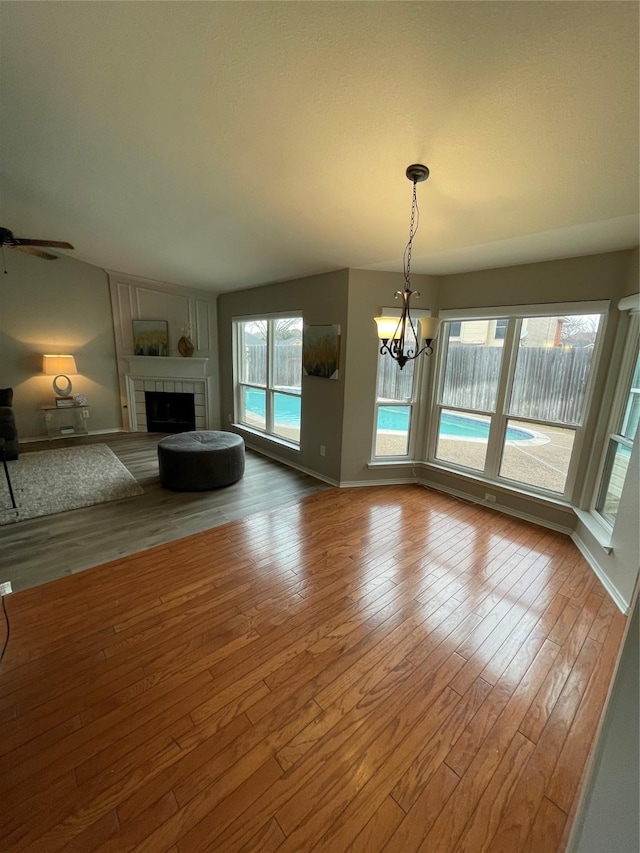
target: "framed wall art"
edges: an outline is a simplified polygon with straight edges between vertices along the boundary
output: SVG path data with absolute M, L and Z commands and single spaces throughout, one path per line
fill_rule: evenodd
M 141 356 L 168 356 L 168 325 L 167 321 L 157 320 L 133 320 L 133 332 L 134 354 Z
M 337 380 L 339 376 L 340 325 L 305 325 L 303 332 L 303 346 L 302 350 L 303 368 L 305 375 Z

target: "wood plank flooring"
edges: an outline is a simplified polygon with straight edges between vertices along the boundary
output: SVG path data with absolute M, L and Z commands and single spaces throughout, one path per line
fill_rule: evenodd
M 6 597 L 12 635 L 0 673 L 0 828 L 3 851 L 195 853 L 199 851 L 332 851 L 436 851 L 556 853 L 562 847 L 626 623 L 568 537 L 414 486 L 390 486 L 326 491 Z
M 21 453 L 99 442 L 109 446 L 144 489 L 144 495 L 135 498 L 107 503 L 0 527 L 0 582 L 10 580 L 15 591 L 23 589 L 112 560 L 149 547 L 205 530 L 271 507 L 278 506 L 328 488 L 323 482 L 250 451 L 246 452 L 246 471 L 242 480 L 228 487 L 207 492 L 179 493 L 163 489 L 159 482 L 157 446 L 162 434 L 136 433 L 92 436 L 31 443 L 21 446 Z M 8 492 L 2 474 L 0 480 L 0 499 L 10 506 Z

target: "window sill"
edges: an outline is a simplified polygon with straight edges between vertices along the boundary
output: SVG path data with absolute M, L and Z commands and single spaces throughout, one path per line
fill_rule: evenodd
M 300 447 L 299 445 L 277 436 L 272 435 L 261 431 L 252 429 L 243 424 L 237 423 L 232 423 L 231 426 L 240 433 L 245 433 L 251 436 L 263 439 L 271 443 L 287 448 L 296 452 L 300 452 Z
M 369 462 L 367 462 L 367 468 L 396 468 L 400 465 L 406 468 L 412 468 L 418 465 L 422 465 L 422 462 L 416 462 L 412 459 L 408 459 L 403 456 L 394 457 L 392 456 L 387 456 L 383 459 L 373 459 Z
M 600 520 L 595 514 L 574 507 L 574 511 L 579 520 L 587 529 L 606 553 L 610 555 L 613 551 L 612 542 L 612 530 Z

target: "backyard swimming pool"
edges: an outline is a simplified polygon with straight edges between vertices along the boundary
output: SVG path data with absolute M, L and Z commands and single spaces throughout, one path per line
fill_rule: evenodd
M 446 411 L 441 414 L 440 429 L 440 437 L 468 440 L 487 440 L 489 432 L 489 422 L 469 416 Z M 407 432 L 409 413 L 407 408 L 391 407 L 379 407 L 378 412 L 378 430 L 385 430 Z M 505 437 L 509 441 L 524 441 L 536 438 L 536 434 L 531 431 L 509 426 Z
M 451 412 L 442 412 L 439 436 L 447 438 L 482 441 L 488 438 L 489 424 L 473 417 Z M 279 424 L 299 427 L 301 414 L 301 397 L 275 393 L 274 420 Z M 381 406 L 378 410 L 377 429 L 385 431 L 403 433 L 407 432 L 409 421 L 409 408 L 400 406 Z M 265 418 L 265 392 L 256 389 L 245 388 L 245 404 L 247 413 L 253 415 L 262 420 Z M 517 442 L 536 438 L 536 434 L 531 431 L 508 426 L 506 440 Z
M 275 393 L 274 398 L 274 419 L 278 424 L 299 427 L 301 415 L 301 397 Z M 247 414 L 251 414 L 260 420 L 264 420 L 266 413 L 266 396 L 264 391 L 251 388 L 245 388 L 245 407 Z

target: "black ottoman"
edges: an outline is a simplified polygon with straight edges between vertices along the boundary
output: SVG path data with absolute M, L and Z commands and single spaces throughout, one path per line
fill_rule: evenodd
M 158 445 L 158 455 L 160 479 L 163 486 L 173 490 L 184 491 L 210 490 L 231 484 L 239 480 L 244 475 L 245 459 L 244 439 L 233 433 L 222 431 L 191 431 L 176 434 L 163 438 Z

